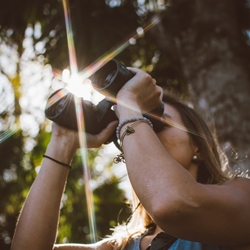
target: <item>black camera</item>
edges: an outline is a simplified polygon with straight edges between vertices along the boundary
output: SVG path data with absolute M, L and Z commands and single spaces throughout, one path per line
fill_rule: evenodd
M 91 76 L 91 81 L 94 88 L 98 91 L 106 96 L 108 95 L 115 96 L 125 83 L 133 77 L 133 75 L 125 66 L 115 59 L 112 59 L 106 64 Z M 74 95 L 65 89 L 59 89 L 50 96 L 46 105 L 45 114 L 47 118 L 64 127 L 74 130 L 78 130 Z M 107 126 L 111 121 L 118 120 L 112 107 L 115 103 L 111 99 L 106 97 L 97 104 L 95 110 L 91 107 L 92 105 L 89 101 L 85 101 L 81 98 L 85 127 L 85 132 L 92 134 L 97 134 Z M 152 115 L 148 114 L 142 114 L 153 122 L 155 132 L 158 131 L 165 125 L 155 117 L 161 117 L 164 110 L 164 103 L 156 109 L 152 111 Z M 117 140 L 115 133 L 113 134 L 107 143 Z M 56 96 L 61 94 L 62 91 L 64 95 L 56 100 Z

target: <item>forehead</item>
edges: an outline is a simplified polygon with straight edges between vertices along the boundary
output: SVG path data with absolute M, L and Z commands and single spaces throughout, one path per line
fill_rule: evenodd
M 184 124 L 181 117 L 180 113 L 178 112 L 176 108 L 168 104 L 164 103 L 164 112 L 162 117 L 165 122 L 170 125 L 170 126 L 178 129 L 178 131 L 181 131 L 188 135 L 190 132 Z
M 183 125 L 182 118 L 181 120 L 181 115 L 179 113 L 174 107 L 170 105 L 165 103 L 164 106 L 163 120 L 164 118 L 166 119 L 170 119 L 175 122 L 179 124 L 179 125 Z

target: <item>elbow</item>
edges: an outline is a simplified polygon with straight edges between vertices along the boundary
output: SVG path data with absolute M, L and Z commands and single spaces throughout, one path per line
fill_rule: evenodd
M 183 224 L 186 220 L 190 220 L 193 215 L 201 208 L 201 204 L 196 200 L 192 197 L 174 196 L 173 198 L 159 201 L 154 203 L 150 212 L 150 214 L 152 218 L 158 226 L 159 225 L 162 229 L 163 231 L 165 227 L 169 228 L 172 225 L 176 226 L 179 225 Z

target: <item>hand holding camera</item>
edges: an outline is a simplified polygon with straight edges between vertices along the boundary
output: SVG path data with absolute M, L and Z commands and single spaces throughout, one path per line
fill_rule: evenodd
M 153 114 L 160 116 L 162 115 L 162 107 L 161 98 L 162 88 L 156 85 L 156 80 L 154 79 L 148 74 L 138 69 L 134 68 L 128 68 L 133 75 L 133 79 L 132 77 L 121 89 L 117 95 L 117 103 L 125 104 L 124 106 L 134 110 L 138 110 L 146 116 L 150 116 L 148 115 Z
M 116 60 L 114 58 L 95 73 L 91 77 L 92 84 L 96 90 L 105 95 L 106 97 L 97 104 L 95 112 L 90 106 L 88 101 L 81 100 L 84 117 L 85 131 L 93 135 L 97 135 L 113 121 L 119 120 L 118 119 L 112 107 L 115 103 L 114 99 L 109 97 L 116 97 L 119 91 L 119 100 L 125 100 L 126 93 L 130 96 L 132 92 L 134 96 L 126 97 L 130 99 L 132 98 L 137 98 L 138 103 L 140 103 L 140 108 L 144 111 L 148 111 L 151 113 L 143 113 L 144 116 L 151 120 L 154 126 L 154 130 L 157 131 L 161 129 L 164 124 L 153 116 L 161 117 L 164 109 L 163 103 L 160 103 L 158 107 L 152 111 L 149 108 L 157 104 L 143 103 L 143 95 L 150 95 L 153 93 L 145 81 L 138 84 L 134 84 L 134 81 L 140 81 L 141 75 L 136 69 L 129 70 L 122 64 Z M 68 92 L 61 98 L 51 105 L 50 103 L 51 99 L 61 91 L 67 91 L 64 89 L 62 90 L 58 90 L 49 97 L 47 107 L 45 111 L 45 114 L 47 118 L 64 127 L 74 130 L 78 130 L 77 123 L 74 96 L 72 93 Z M 115 131 L 107 142 L 116 141 Z M 159 96 L 158 98 L 151 96 L 149 99 L 155 100 L 159 102 Z M 126 84 L 135 74 L 135 77 L 127 84 Z M 152 78 L 149 75 L 148 77 L 152 82 Z

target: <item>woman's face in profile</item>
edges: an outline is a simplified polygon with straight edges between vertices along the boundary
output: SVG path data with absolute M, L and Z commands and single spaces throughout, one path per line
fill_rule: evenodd
M 164 127 L 157 135 L 162 144 L 171 156 L 182 166 L 189 171 L 193 164 L 193 158 L 195 154 L 198 149 L 194 144 L 191 139 L 184 125 L 180 115 L 178 111 L 174 107 L 170 105 L 165 103 L 164 112 L 162 117 L 166 124 Z

